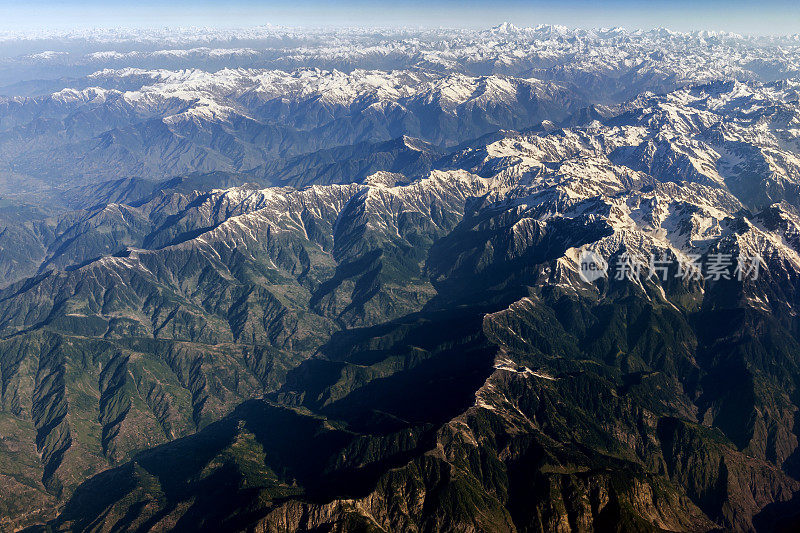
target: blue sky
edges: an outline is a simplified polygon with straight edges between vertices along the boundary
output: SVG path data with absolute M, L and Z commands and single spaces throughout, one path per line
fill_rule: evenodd
M 175 0 L 171 2 L 149 0 L 141 1 L 109 0 L 0 0 L 0 29 L 73 28 L 122 26 L 131 27 L 190 25 L 227 26 L 250 26 L 268 23 L 288 25 L 393 25 L 465 27 L 487 27 L 507 20 L 519 26 L 552 23 L 581 27 L 622 26 L 630 28 L 649 28 L 663 26 L 678 30 L 707 29 L 763 34 L 800 32 L 800 0 L 671 0 L 563 0 L 558 2 L 538 0 L 457 1 L 383 0 L 374 1 L 350 0 L 339 2 L 323 0 L 261 1 L 255 0 L 201 1 Z

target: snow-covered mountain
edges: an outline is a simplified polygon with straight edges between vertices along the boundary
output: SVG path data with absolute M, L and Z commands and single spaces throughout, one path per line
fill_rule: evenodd
M 419 68 L 476 75 L 501 74 L 519 76 L 534 72 L 538 77 L 576 84 L 577 88 L 592 90 L 594 99 L 629 99 L 648 84 L 674 88 L 676 84 L 722 77 L 770 81 L 797 74 L 800 36 L 754 37 L 718 32 L 679 33 L 663 29 L 633 32 L 620 28 L 585 30 L 550 25 L 522 28 L 507 23 L 488 30 L 452 30 L 386 29 L 379 32 L 361 29 L 306 29 L 267 27 L 224 31 L 199 28 L 179 28 L 160 31 L 104 30 L 58 34 L 7 34 L 0 37 L 0 70 L 10 82 L 82 75 L 106 68 L 137 67 L 147 69 L 177 69 L 198 68 L 211 71 L 233 67 L 293 70 L 303 66 L 348 72 L 358 68 L 385 70 Z M 18 89 L 34 93 L 49 85 L 21 84 Z
M 46 96 L 30 98 L 13 97 L 0 100 L 0 167 L 38 179 L 84 182 L 101 181 L 121 176 L 155 178 L 202 170 L 246 171 L 278 159 L 355 143 L 387 141 L 407 134 L 445 148 L 502 128 L 527 128 L 543 120 L 562 120 L 583 103 L 569 91 L 554 83 L 501 76 L 468 76 L 461 74 L 439 74 L 422 70 L 380 71 L 355 70 L 348 73 L 310 69 L 294 71 L 227 69 L 212 73 L 196 70 L 176 71 L 127 69 L 120 71 L 102 71 L 87 77 L 92 87 L 61 90 Z M 108 87 L 127 86 L 128 91 Z
M 72 69 L 73 77 L 14 85 L 0 103 L 0 503 L 1 528 L 43 523 L 60 530 L 222 529 L 226 530 L 753 531 L 795 526 L 800 488 L 796 418 L 800 377 L 800 92 L 796 37 L 756 38 L 727 34 L 503 26 L 483 31 L 304 32 L 272 27 L 237 32 L 61 35 L 61 45 L 5 60 L 5 64 Z M 588 280 L 582 270 L 587 251 L 609 266 L 608 272 Z M 53 35 L 29 38 L 26 47 L 55 42 Z

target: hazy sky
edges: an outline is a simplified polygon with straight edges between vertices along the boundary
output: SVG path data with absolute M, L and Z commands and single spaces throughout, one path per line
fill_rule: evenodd
M 663 26 L 678 30 L 707 29 L 763 34 L 778 33 L 800 33 L 800 0 L 649 0 L 563 0 L 558 2 L 538 0 L 459 1 L 447 0 L 383 0 L 370 2 L 359 0 L 339 2 L 321 0 L 263 1 L 255 0 L 201 1 L 175 0 L 171 1 L 87 0 L 0 0 L 0 30 L 18 30 L 52 28 L 59 29 L 118 26 L 130 27 L 192 25 L 215 26 L 250 26 L 268 23 L 287 25 L 349 25 L 486 27 L 505 21 L 521 26 L 550 23 L 579 27 L 623 26 L 629 28 L 649 28 Z

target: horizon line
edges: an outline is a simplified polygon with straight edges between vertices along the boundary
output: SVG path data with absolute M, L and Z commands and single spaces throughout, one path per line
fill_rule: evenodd
M 301 31 L 374 31 L 409 32 L 446 31 L 485 32 L 510 26 L 511 31 L 523 32 L 547 28 L 557 28 L 569 31 L 578 31 L 602 33 L 619 31 L 631 34 L 664 31 L 677 35 L 696 36 L 703 33 L 712 36 L 749 38 L 787 38 L 800 36 L 800 31 L 767 33 L 757 32 L 745 32 L 721 29 L 701 28 L 685 30 L 677 30 L 667 25 L 633 26 L 623 24 L 611 26 L 606 25 L 590 26 L 543 22 L 535 25 L 516 25 L 507 21 L 502 23 L 489 25 L 401 24 L 347 24 L 329 23 L 285 24 L 268 22 L 261 24 L 244 25 L 240 24 L 161 24 L 121 25 L 101 24 L 63 28 L 58 27 L 4 28 L 0 25 L 0 38 L 16 37 L 22 40 L 32 40 L 38 38 L 85 38 L 84 34 L 94 32 L 115 32 L 122 33 L 183 31 L 231 32 L 256 30 Z M 197 35 L 195 40 L 202 40 L 205 35 Z M 28 39 L 24 34 L 32 34 Z

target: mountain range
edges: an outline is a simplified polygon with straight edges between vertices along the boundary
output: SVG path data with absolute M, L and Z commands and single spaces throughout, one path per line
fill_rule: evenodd
M 722 34 L 501 27 L 479 32 L 446 30 L 425 35 L 307 34 L 272 27 L 244 36 L 211 35 L 200 53 L 191 37 L 171 43 L 184 53 L 159 53 L 164 35 L 132 45 L 118 34 L 110 44 L 133 50 L 92 57 L 103 37 L 59 36 L 64 54 L 10 57 L 5 64 L 61 63 L 51 78 L 8 84 L 0 114 L 0 529 L 35 531 L 790 531 L 800 525 L 800 321 L 800 87 L 796 37 L 769 40 Z M 591 282 L 582 275 L 581 259 L 588 250 L 603 258 L 610 270 Z M 724 256 L 730 261 L 724 275 L 681 276 L 689 264 L 708 264 Z M 632 256 L 642 263 L 640 276 L 616 276 L 618 266 Z M 262 46 L 236 56 L 213 52 L 224 37 L 231 46 Z M 742 276 L 734 267 L 758 257 L 759 275 Z M 18 48 L 52 40 L 5 37 Z M 206 69 L 209 54 L 230 68 Z M 666 265 L 662 276 L 649 257 Z

